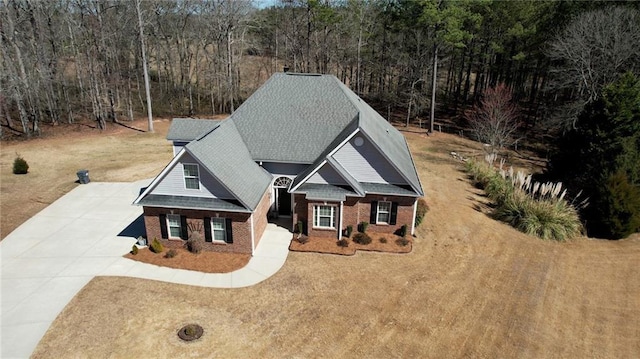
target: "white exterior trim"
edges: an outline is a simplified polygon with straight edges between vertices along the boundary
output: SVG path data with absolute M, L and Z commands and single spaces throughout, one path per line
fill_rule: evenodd
M 250 218 L 250 223 L 251 241 L 251 247 L 252 249 L 251 253 L 253 257 L 253 255 L 255 251 L 255 242 L 254 223 L 254 214 L 252 211 Z
M 417 207 L 418 199 L 416 198 L 415 202 L 414 200 L 413 211 L 413 216 L 411 230 L 411 235 L 413 236 L 415 233 L 416 215 L 417 213 Z
M 201 175 L 200 168 L 204 168 L 212 177 L 217 182 L 230 194 L 246 208 L 248 209 L 247 212 L 251 212 L 251 208 L 234 194 L 235 193 L 228 188 L 208 167 L 202 165 L 198 159 L 194 156 L 184 147 L 171 161 L 151 183 L 144 192 L 135 199 L 133 203 L 134 205 L 138 205 L 141 200 L 147 195 L 154 190 L 157 186 L 177 164 L 186 152 L 187 153 L 196 160 L 196 164 L 198 165 L 200 189 L 202 191 L 202 182 L 200 181 Z M 187 209 L 196 209 L 190 207 Z
M 372 138 L 364 131 L 361 132 L 367 139 L 369 143 L 373 145 L 376 149 L 387 161 L 405 181 L 409 185 L 413 188 L 414 192 L 419 195 L 422 192 L 415 188 L 411 182 L 405 175 L 397 166 L 393 161 L 391 161 L 384 151 L 383 152 L 376 142 L 372 140 Z M 407 151 L 411 154 L 407 143 L 405 139 L 405 146 L 407 146 Z M 421 185 L 420 181 L 418 176 L 418 183 Z M 414 157 L 410 156 L 412 161 L 413 162 L 413 158 Z M 413 163 L 413 166 L 415 169 L 415 163 Z
M 339 218 L 338 234 L 338 238 L 339 240 L 343 238 L 342 237 L 343 229 L 342 231 L 343 225 L 343 202 L 345 201 L 340 201 L 340 205 L 339 210 L 340 211 Z
M 300 186 L 310 179 L 313 175 L 317 173 L 317 172 L 323 165 L 327 163 L 327 160 L 325 159 L 312 171 L 306 176 L 295 186 L 290 188 L 288 192 L 293 192 L 297 190 Z
M 180 159 L 186 151 L 184 147 L 169 163 L 161 172 L 151 183 L 145 190 L 142 194 L 141 194 L 134 200 L 133 204 L 138 204 L 140 200 L 153 190 L 158 184 L 176 164 Z
M 360 132 L 360 128 L 358 127 L 344 140 L 330 152 L 325 157 L 325 158 L 317 167 L 306 176 L 294 187 L 289 189 L 289 192 L 293 192 L 297 190 L 300 186 L 308 181 L 310 177 L 317 173 L 318 170 L 327 163 L 327 158 L 331 157 L 348 142 L 359 132 Z
M 343 141 L 330 152 L 329 153 L 326 157 L 331 157 L 338 151 L 348 142 L 359 132 L 361 132 L 360 126 L 353 131 L 355 132 L 353 132 Z M 360 113 L 358 113 L 358 117 L 360 117 Z

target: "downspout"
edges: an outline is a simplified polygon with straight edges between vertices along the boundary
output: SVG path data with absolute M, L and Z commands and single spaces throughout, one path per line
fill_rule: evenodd
M 414 236 L 415 234 L 415 228 L 417 209 L 417 205 L 418 199 L 416 198 L 415 202 L 414 200 L 413 211 L 413 217 L 411 231 L 411 235 Z
M 342 232 L 343 224 L 343 201 L 340 201 L 340 211 L 339 220 L 338 235 L 338 239 L 341 240 L 343 231 Z
M 251 235 L 252 253 L 252 257 L 255 251 L 255 246 L 254 221 L 254 214 L 253 211 L 250 217 L 250 225 Z

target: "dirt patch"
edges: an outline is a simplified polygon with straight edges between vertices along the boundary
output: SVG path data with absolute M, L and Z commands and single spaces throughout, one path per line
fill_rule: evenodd
M 269 279 L 248 288 L 224 289 L 205 288 L 129 278 L 97 277 L 74 298 L 53 323 L 33 354 L 33 358 L 90 357 L 289 357 L 386 358 L 409 357 L 432 358 L 583 358 L 640 358 L 640 276 L 637 271 L 640 254 L 640 236 L 613 242 L 580 238 L 564 243 L 547 242 L 525 235 L 477 210 L 477 204 L 485 200 L 469 182 L 458 163 L 448 153 L 481 154 L 481 148 L 474 143 L 451 135 L 406 133 L 430 208 L 413 241 L 413 251 L 403 256 L 361 252 L 354 256 L 316 255 L 292 252 L 281 270 Z M 206 331 L 199 340 L 186 344 L 175 335 L 187 323 L 200 323 Z M 438 161 L 419 159 L 428 154 L 436 157 Z
M 155 253 L 146 248 L 141 248 L 136 255 L 129 253 L 124 256 L 126 258 L 159 266 L 196 271 L 208 273 L 228 273 L 245 267 L 251 258 L 250 254 L 226 253 L 203 251 L 197 254 L 192 253 L 185 249 L 180 248 L 172 250 L 176 253 L 174 257 L 170 258 L 165 257 L 167 251 L 160 253 Z
M 372 240 L 369 244 L 365 245 L 356 243 L 349 238 L 344 238 L 347 242 L 349 246 L 343 247 L 339 246 L 336 239 L 315 237 L 308 237 L 304 236 L 302 241 L 298 240 L 295 233 L 288 250 L 299 252 L 306 252 L 330 254 L 343 255 L 353 255 L 358 251 L 365 251 L 387 253 L 409 253 L 412 249 L 412 239 L 407 236 L 405 245 L 400 245 L 401 237 L 396 235 L 375 233 L 368 233 Z

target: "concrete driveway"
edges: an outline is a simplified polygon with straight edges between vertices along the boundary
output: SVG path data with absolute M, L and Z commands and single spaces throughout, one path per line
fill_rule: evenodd
M 142 188 L 148 184 L 149 180 L 130 183 L 92 183 L 79 186 L 40 212 L 15 230 L 0 243 L 1 273 L 1 313 L 0 342 L 2 358 L 28 358 L 54 320 L 72 298 L 95 276 L 125 276 L 201 286 L 227 288 L 249 286 L 260 282 L 276 273 L 286 261 L 291 234 L 285 229 L 269 224 L 254 255 L 246 267 L 232 273 L 212 274 L 154 266 L 123 258 L 135 242 L 135 238 L 144 231 L 141 218 L 142 208 L 130 205 Z

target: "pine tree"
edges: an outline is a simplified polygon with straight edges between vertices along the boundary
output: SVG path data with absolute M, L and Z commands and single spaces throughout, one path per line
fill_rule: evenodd
M 558 151 L 551 161 L 549 174 L 567 184 L 576 191 L 582 189 L 590 199 L 590 205 L 583 213 L 589 234 L 609 238 L 621 238 L 640 229 L 638 223 L 640 219 L 640 160 L 640 80 L 630 73 L 622 75 L 619 80 L 605 87 L 600 98 L 586 107 L 579 117 L 574 130 L 568 132 L 561 140 Z

